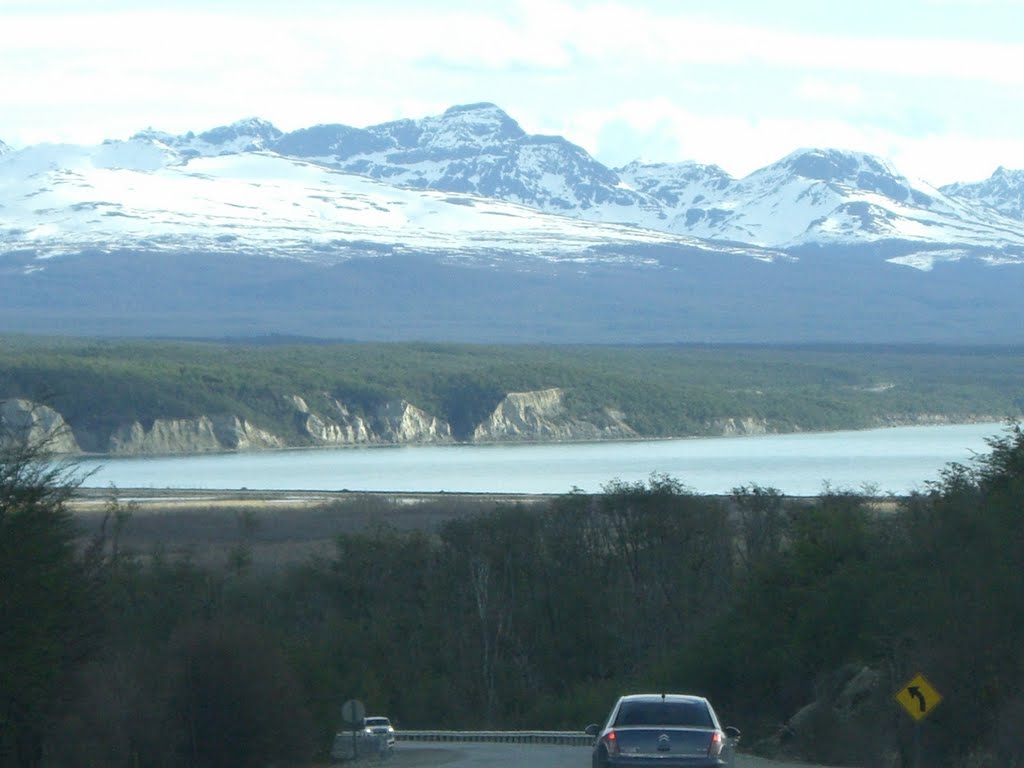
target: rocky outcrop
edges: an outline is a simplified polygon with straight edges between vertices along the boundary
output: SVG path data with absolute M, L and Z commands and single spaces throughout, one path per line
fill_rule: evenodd
M 314 412 L 300 395 L 291 395 L 286 399 L 295 410 L 296 425 L 300 433 L 314 444 L 324 446 L 340 446 L 364 444 L 374 442 L 374 436 L 366 420 L 362 417 L 354 414 L 342 403 L 329 397 L 329 413 L 321 414 Z
M 302 416 L 299 424 L 301 432 L 307 436 L 314 444 L 327 446 L 334 445 L 349 445 L 364 444 L 370 442 L 370 435 L 363 420 L 359 417 L 354 423 L 340 424 L 332 420 L 324 418 L 311 412 Z
M 175 454 L 317 446 L 328 447 L 398 444 L 448 444 L 457 442 L 450 424 L 402 398 L 358 411 L 322 391 L 308 399 L 298 394 L 282 395 L 274 414 L 267 419 L 291 421 L 278 435 L 237 416 L 225 414 L 184 419 L 157 419 L 147 426 L 139 421 L 123 424 L 112 432 L 75 430 L 54 409 L 19 399 L 0 400 L 0 429 L 29 429 L 34 440 L 46 435 L 50 441 L 48 449 L 55 453 L 93 452 L 120 455 Z M 583 415 L 566 403 L 566 391 L 558 387 L 539 390 L 507 393 L 490 415 L 472 430 L 467 442 L 478 443 L 640 439 L 623 414 L 612 408 L 594 409 Z M 694 434 L 740 436 L 799 431 L 797 425 L 781 424 L 753 416 L 714 417 L 698 425 Z M 937 414 L 894 419 L 891 423 L 945 423 L 952 420 Z
M 13 398 L 0 401 L 0 443 L 7 439 L 25 440 L 29 445 L 38 446 L 46 452 L 58 454 L 73 453 L 79 452 L 79 447 L 72 431 L 61 415 L 53 409 L 26 399 Z
M 635 431 L 623 420 L 622 413 L 606 408 L 599 419 L 588 420 L 572 417 L 564 405 L 564 390 L 557 388 L 550 388 L 545 390 L 509 393 L 499 404 L 488 419 L 474 430 L 472 437 L 473 442 L 566 440 L 623 439 L 637 436 Z
M 895 758 L 898 750 L 894 739 L 895 733 L 890 726 L 893 710 L 891 683 L 880 670 L 857 664 L 846 664 L 818 680 L 815 698 L 797 711 L 778 732 L 757 746 L 757 750 L 780 760 L 830 765 L 847 764 L 882 766 L 896 766 L 900 764 Z M 862 737 L 866 733 L 874 734 L 876 738 L 867 740 Z
M 244 419 L 229 415 L 211 418 L 216 437 L 222 448 L 233 450 L 250 450 L 284 448 L 286 444 L 282 438 L 268 431 L 259 428 Z
M 721 418 L 713 420 L 707 424 L 708 434 L 727 436 L 761 435 L 770 433 L 767 420 L 753 417 L 739 418 Z
M 225 450 L 246 450 L 284 447 L 284 441 L 270 433 L 255 427 L 247 421 L 233 416 L 212 417 L 203 416 L 193 419 L 156 419 L 148 429 L 137 420 L 114 431 L 109 440 L 108 452 L 117 455 L 187 453 L 196 453 Z
M 376 410 L 375 419 L 379 437 L 382 441 L 390 443 L 452 443 L 453 439 L 450 425 L 446 422 L 438 419 L 404 400 L 386 402 Z
M 328 446 L 370 444 L 449 443 L 454 441 L 450 425 L 404 400 L 389 401 L 380 405 L 368 418 L 352 413 L 346 405 L 333 398 L 327 398 L 327 412 L 314 412 L 302 396 L 292 395 L 286 399 L 295 410 L 297 427 L 302 435 L 314 444 Z

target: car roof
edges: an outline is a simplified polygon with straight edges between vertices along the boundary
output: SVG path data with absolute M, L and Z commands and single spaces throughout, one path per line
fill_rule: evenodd
M 635 694 L 628 694 L 620 697 L 620 701 L 672 701 L 707 702 L 706 698 L 702 696 L 687 694 L 653 693 L 639 693 Z

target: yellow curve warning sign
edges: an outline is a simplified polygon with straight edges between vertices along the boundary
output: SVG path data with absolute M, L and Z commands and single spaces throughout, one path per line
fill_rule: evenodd
M 942 697 L 937 691 L 922 675 L 918 674 L 897 691 L 895 698 L 903 707 L 911 717 L 918 721 L 926 717 L 941 702 Z

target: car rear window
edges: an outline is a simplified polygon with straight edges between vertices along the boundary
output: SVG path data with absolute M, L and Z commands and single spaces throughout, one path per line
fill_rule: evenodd
M 615 725 L 620 726 L 673 726 L 696 727 L 712 727 L 713 723 L 708 707 L 702 702 L 643 701 L 627 702 L 622 703 L 616 718 Z

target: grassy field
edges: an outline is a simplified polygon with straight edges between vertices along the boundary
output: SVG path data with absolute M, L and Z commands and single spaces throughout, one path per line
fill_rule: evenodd
M 331 555 L 337 535 L 372 530 L 384 526 L 400 531 L 418 530 L 431 531 L 448 519 L 488 512 L 499 505 L 544 503 L 549 497 L 541 495 L 437 494 L 413 494 L 336 492 L 177 490 L 131 489 L 118 492 L 117 503 L 129 514 L 120 533 L 120 545 L 144 556 L 158 549 L 166 555 L 191 557 L 196 562 L 213 565 L 224 564 L 232 551 L 241 544 L 249 548 L 254 566 L 275 567 L 301 562 L 313 557 Z M 69 506 L 86 535 L 97 532 L 112 501 L 109 490 L 80 488 Z
M 364 492 L 122 489 L 116 497 L 121 508 L 129 513 L 119 538 L 122 546 L 145 557 L 157 550 L 169 556 L 187 556 L 199 564 L 224 565 L 240 544 L 248 548 L 253 566 L 271 568 L 300 563 L 317 556 L 331 556 L 337 535 L 372 531 L 386 526 L 397 531 L 432 531 L 448 520 L 488 513 L 501 506 L 546 504 L 555 497 L 546 495 L 510 494 Z M 86 535 L 97 532 L 111 503 L 110 491 L 102 489 L 79 489 L 69 507 Z M 887 512 L 896 509 L 897 499 L 882 496 L 873 503 Z

